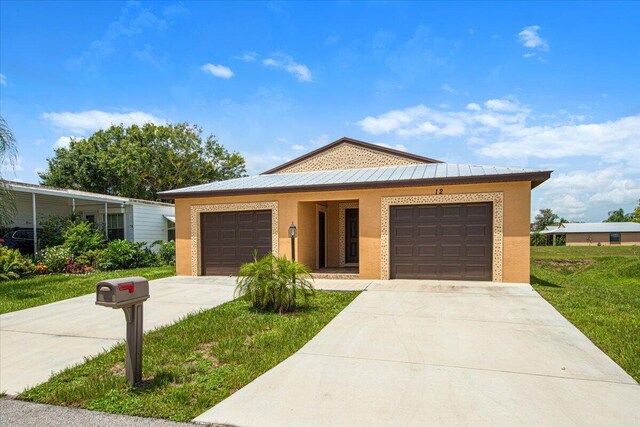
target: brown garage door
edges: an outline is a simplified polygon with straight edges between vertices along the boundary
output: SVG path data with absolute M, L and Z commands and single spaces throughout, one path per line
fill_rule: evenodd
M 466 204 L 391 206 L 390 219 L 391 278 L 459 280 L 492 280 L 492 203 L 472 203 Z
M 203 213 L 201 217 L 201 247 L 202 275 L 228 275 L 237 273 L 241 264 L 252 261 L 254 250 L 256 250 L 259 258 L 272 250 L 272 219 L 270 210 L 263 210 L 259 211 L 248 211 Z

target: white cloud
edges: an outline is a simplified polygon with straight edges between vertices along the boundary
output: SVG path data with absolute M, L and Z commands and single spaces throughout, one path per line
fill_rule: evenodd
M 505 131 L 502 135 L 498 135 L 498 141 L 485 146 L 480 150 L 480 154 L 496 158 L 513 158 L 536 157 L 545 159 L 578 156 L 603 156 L 604 161 L 631 160 L 637 157 L 640 147 L 640 114 L 602 123 L 571 124 L 552 126 L 523 126 Z
M 571 114 L 565 111 L 550 115 L 534 115 L 530 108 L 513 99 L 489 99 L 483 103 L 484 108 L 478 103 L 469 103 L 463 111 L 452 111 L 448 109 L 434 109 L 421 105 L 391 111 L 375 116 L 369 116 L 357 122 L 362 130 L 373 135 L 390 134 L 405 138 L 419 138 L 423 140 L 452 138 L 463 139 L 473 147 L 474 152 L 482 157 L 510 159 L 519 164 L 526 163 L 528 158 L 553 159 L 585 157 L 598 160 L 605 164 L 620 162 L 631 166 L 640 151 L 640 114 L 600 123 L 596 122 L 588 123 L 584 116 Z
M 524 59 L 537 56 L 537 53 L 526 53 L 524 55 L 523 53 L 523 57 L 526 58 Z
M 330 139 L 328 134 L 323 134 L 318 137 L 318 138 L 314 139 L 310 139 L 309 142 L 313 147 L 320 147 L 326 145 L 330 142 Z
M 7 84 L 6 82 L 7 80 L 5 75 L 4 74 L 0 74 L 0 84 L 1 86 L 5 86 Z
M 387 133 L 394 133 L 399 136 L 408 137 L 424 136 L 429 137 L 458 137 L 467 135 L 482 134 L 497 130 L 504 130 L 524 123 L 528 109 L 512 101 L 493 99 L 485 103 L 489 110 L 483 111 L 479 104 L 473 103 L 467 105 L 467 111 L 458 112 L 434 110 L 423 105 L 419 105 L 401 110 L 393 110 L 378 116 L 369 116 L 357 122 L 364 131 L 376 135 Z
M 297 144 L 291 146 L 291 149 L 298 151 L 302 151 L 306 149 L 307 148 L 303 145 Z
M 413 123 L 422 117 L 424 117 L 428 114 L 429 109 L 423 105 L 419 105 L 414 107 L 410 107 L 403 110 L 393 110 L 376 117 L 369 116 L 358 122 L 358 123 L 363 130 L 367 132 L 375 135 L 397 131 L 401 131 L 405 126 Z
M 257 60 L 258 56 L 257 52 L 253 52 L 249 51 L 250 52 L 245 52 L 240 56 L 235 56 L 232 58 L 237 59 L 246 62 L 253 62 Z
M 397 150 L 406 152 L 407 151 L 408 151 L 406 146 L 402 144 L 388 145 L 390 144 L 382 143 L 377 143 L 376 145 L 383 147 L 390 148 Z
M 457 90 L 446 83 L 445 83 L 441 85 L 441 89 L 446 92 L 453 94 L 457 94 L 458 92 L 458 90 Z
M 312 74 L 307 66 L 296 62 L 289 56 L 281 54 L 275 54 L 268 58 L 265 58 L 262 62 L 265 66 L 283 69 L 296 78 L 300 82 L 312 82 Z
M 225 66 L 208 63 L 202 66 L 201 70 L 214 76 L 225 79 L 228 79 L 234 76 L 234 72 L 229 68 Z
M 550 180 L 543 185 L 541 195 L 535 204 L 537 209 L 550 207 L 560 215 L 571 220 L 579 220 L 586 218 L 588 210 L 598 210 L 604 212 L 615 209 L 626 203 L 632 204 L 640 198 L 640 182 L 632 177 L 637 175 L 632 171 L 627 170 L 619 164 L 602 169 L 588 170 L 577 170 L 564 173 L 554 174 Z
M 34 143 L 37 146 L 42 145 L 45 141 L 46 143 L 45 139 L 39 138 L 35 140 Z
M 439 104 L 438 107 L 442 109 L 449 109 L 450 107 L 451 106 L 445 103 L 441 103 L 443 104 Z
M 77 137 L 63 136 L 62 136 L 56 140 L 53 145 L 54 150 L 55 149 L 64 148 L 68 148 L 71 140 L 72 139 Z
M 536 25 L 526 27 L 518 34 L 521 44 L 525 47 L 544 51 L 548 51 L 549 47 L 547 41 L 544 40 L 538 33 L 540 26 Z
M 518 104 L 505 99 L 491 99 L 485 102 L 485 106 L 491 110 L 499 112 L 516 112 L 526 110 L 522 106 Z
M 75 133 L 84 133 L 88 131 L 94 131 L 99 129 L 121 124 L 125 126 L 136 124 L 140 125 L 149 122 L 158 124 L 164 122 L 164 120 L 152 114 L 140 111 L 136 111 L 125 113 L 115 113 L 96 110 L 89 110 L 75 113 L 71 112 L 56 112 L 44 113 L 42 117 L 57 127 Z

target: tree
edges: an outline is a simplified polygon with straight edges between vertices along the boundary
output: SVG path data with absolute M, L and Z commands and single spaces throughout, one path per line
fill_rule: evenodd
M 133 125 L 125 128 L 122 124 L 98 131 L 89 137 L 72 139 L 68 148 L 55 149 L 55 156 L 48 160 L 48 171 L 39 174 L 43 185 L 149 200 L 158 200 L 158 192 L 189 186 L 244 176 L 246 171 L 244 158 L 237 153 L 227 151 L 212 134 L 203 139 L 201 127 L 187 123 L 160 125 L 149 123 L 141 126 Z
M 11 194 L 6 188 L 1 174 L 5 167 L 11 168 L 14 166 L 17 156 L 16 139 L 5 120 L 0 115 L 0 228 L 8 226 L 15 212 L 15 204 Z
M 534 230 L 539 231 L 543 230 L 544 228 L 557 222 L 560 217 L 552 211 L 552 209 L 547 208 L 545 209 L 540 209 L 538 214 L 534 217 Z M 565 223 L 567 221 L 563 219 Z
M 634 219 L 634 214 L 630 213 L 629 214 L 625 214 L 623 209 L 621 207 L 620 209 L 608 212 L 608 218 L 603 222 L 626 222 L 633 221 Z
M 635 208 L 634 213 L 634 217 L 633 221 L 638 222 L 640 222 L 640 198 L 638 201 L 638 206 Z

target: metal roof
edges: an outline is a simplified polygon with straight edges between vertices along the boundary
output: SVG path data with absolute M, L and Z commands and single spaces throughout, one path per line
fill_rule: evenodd
M 32 193 L 55 196 L 102 202 L 109 202 L 127 204 L 139 204 L 163 206 L 174 206 L 173 204 L 160 202 L 137 199 L 102 194 L 68 189 L 64 189 L 34 184 L 3 180 L 2 184 L 6 186 L 9 190 L 20 192 Z
M 524 180 L 537 180 L 536 185 L 545 180 L 549 177 L 550 171 L 517 167 L 503 167 L 440 163 L 423 164 L 338 170 L 271 174 L 265 174 L 209 183 L 160 193 L 164 197 L 176 197 L 209 193 L 263 192 L 260 190 L 289 191 L 303 189 L 312 189 L 326 187 L 355 187 L 373 184 L 370 186 L 399 185 L 429 185 L 427 181 L 434 180 L 433 184 L 449 179 L 459 181 L 467 179 L 472 182 L 476 179 L 480 181 L 490 181 L 492 176 L 498 180 L 509 180 L 510 176 Z
M 598 223 L 565 223 L 558 227 L 549 227 L 540 233 L 542 234 L 562 234 L 585 233 L 609 233 L 632 232 L 640 232 L 640 223 L 632 222 L 602 222 Z

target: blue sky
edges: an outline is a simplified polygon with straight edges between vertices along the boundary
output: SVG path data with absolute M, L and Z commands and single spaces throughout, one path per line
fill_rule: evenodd
M 104 2 L 2 2 L 0 9 L 0 111 L 18 138 L 19 160 L 13 172 L 3 165 L 5 178 L 38 183 L 37 171 L 46 169 L 46 159 L 71 136 L 86 136 L 110 123 L 191 122 L 216 135 L 225 146 L 246 156 L 250 173 L 258 173 L 345 135 L 450 162 L 535 167 L 555 170 L 553 178 L 532 192 L 532 210 L 549 207 L 571 220 L 601 221 L 609 210 L 621 207 L 631 211 L 640 197 L 640 3 L 406 3 L 388 2 L 306 3 Z

